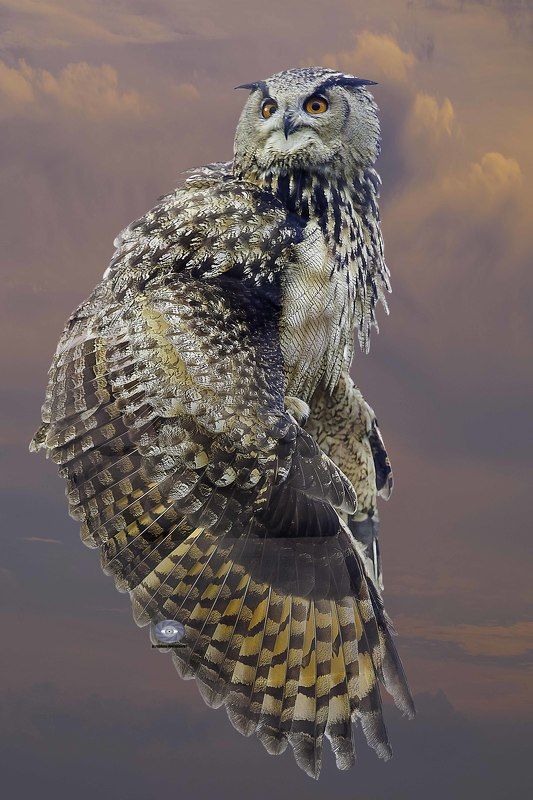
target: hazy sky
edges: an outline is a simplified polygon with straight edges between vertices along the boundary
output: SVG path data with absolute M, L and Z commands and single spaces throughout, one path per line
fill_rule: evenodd
M 305 0 L 0 0 L 0 229 L 2 273 L 2 503 L 1 616 L 5 621 L 1 661 L 2 780 L 11 796 L 53 798 L 147 800 L 163 790 L 182 797 L 327 798 L 335 790 L 349 800 L 432 800 L 526 796 L 531 771 L 526 751 L 532 716 L 530 658 L 533 646 L 530 593 L 532 345 L 533 14 L 528 0 Z M 395 469 L 396 489 L 382 513 L 386 601 L 401 636 L 399 645 L 419 707 L 419 717 L 409 724 L 388 709 L 395 759 L 385 765 L 362 745 L 357 768 L 338 775 L 329 758 L 318 785 L 299 772 L 289 755 L 273 760 L 257 741 L 240 738 L 223 715 L 206 709 L 193 684 L 180 682 L 169 661 L 154 652 L 131 619 L 128 601 L 100 571 L 97 555 L 80 545 L 76 525 L 67 518 L 62 484 L 51 465 L 26 451 L 38 421 L 48 364 L 64 321 L 104 272 L 116 233 L 172 187 L 187 167 L 231 157 L 233 131 L 244 96 L 231 87 L 294 65 L 333 66 L 380 82 L 374 90 L 383 121 L 382 217 L 393 288 L 388 319 L 382 314 L 369 356 L 356 355 L 353 374 L 379 418 Z

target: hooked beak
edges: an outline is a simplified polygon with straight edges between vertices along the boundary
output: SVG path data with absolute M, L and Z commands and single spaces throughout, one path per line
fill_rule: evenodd
M 283 129 L 286 140 L 290 134 L 295 132 L 299 127 L 298 123 L 297 123 L 289 112 L 285 112 L 283 119 Z

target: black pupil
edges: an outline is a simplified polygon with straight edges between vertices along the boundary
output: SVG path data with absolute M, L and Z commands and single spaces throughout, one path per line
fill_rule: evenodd
M 315 111 L 319 111 L 321 107 L 321 104 L 317 101 L 316 101 L 312 103 L 312 109 Z

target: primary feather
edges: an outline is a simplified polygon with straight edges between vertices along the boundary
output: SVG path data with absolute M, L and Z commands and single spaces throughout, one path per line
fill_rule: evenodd
M 365 88 L 330 70 L 304 70 L 278 75 L 253 90 L 238 128 L 234 164 L 212 165 L 197 171 L 118 237 L 116 253 L 101 283 L 68 321 L 51 366 L 40 428 L 31 448 L 44 449 L 66 479 L 70 514 L 81 522 L 84 543 L 100 549 L 103 570 L 114 577 L 118 590 L 130 592 L 136 623 L 151 626 L 152 641 L 164 620 L 174 620 L 181 636 L 171 655 L 181 676 L 195 679 L 208 705 L 224 705 L 234 726 L 246 736 L 255 732 L 269 753 L 281 753 L 290 743 L 299 766 L 316 778 L 320 771 L 324 735 L 330 740 L 339 769 L 354 763 L 352 727 L 359 720 L 369 743 L 384 758 L 391 753 L 382 717 L 378 683 L 382 683 L 409 716 L 414 710 L 381 599 L 375 545 L 377 529 L 376 495 L 390 493 L 390 466 L 373 413 L 347 375 L 356 326 L 365 347 L 375 302 L 388 285 L 375 204 L 375 179 L 361 130 L 352 162 L 344 157 L 335 181 L 311 147 L 307 169 L 301 148 L 276 159 L 271 146 L 264 161 L 260 144 L 242 146 L 249 116 L 265 92 L 276 92 L 279 105 L 290 103 L 289 92 L 354 92 L 368 115 L 375 108 Z

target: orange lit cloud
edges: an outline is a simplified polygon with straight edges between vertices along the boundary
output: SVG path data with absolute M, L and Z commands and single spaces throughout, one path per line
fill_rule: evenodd
M 10 68 L 0 61 L 0 95 L 3 95 L 2 112 L 5 115 L 16 112 L 25 107 L 44 108 L 57 106 L 65 110 L 86 116 L 138 115 L 147 109 L 147 104 L 135 90 L 121 90 L 117 71 L 109 65 L 94 66 L 84 62 L 67 64 L 56 76 L 47 70 L 33 68 L 21 59 L 17 68 Z
M 376 34 L 369 31 L 364 31 L 357 35 L 354 49 L 324 55 L 322 61 L 327 66 L 350 73 L 360 74 L 372 79 L 388 81 L 396 83 L 405 83 L 415 63 L 415 57 L 413 53 L 404 51 L 394 39 L 388 35 Z
M 413 137 L 428 132 L 437 140 L 444 136 L 451 136 L 453 130 L 455 115 L 454 109 L 450 100 L 446 96 L 440 105 L 436 98 L 423 92 L 418 92 L 415 97 L 410 118 L 410 127 Z
M 519 189 L 523 182 L 524 177 L 519 162 L 514 158 L 505 156 L 498 152 L 488 152 L 483 155 L 478 163 L 471 164 L 464 179 L 457 178 L 451 179 L 444 184 L 446 190 L 454 192 L 458 190 L 462 191 L 463 196 L 467 202 L 474 200 L 478 201 L 484 196 L 489 203 L 495 201 L 505 202 L 509 194 Z
M 2 106 L 8 105 L 15 109 L 23 107 L 35 101 L 35 94 L 31 83 L 23 73 L 22 69 L 11 68 L 0 60 L 0 96 L 2 99 Z
M 124 89 L 117 70 L 108 64 L 98 66 L 85 62 L 69 63 L 56 74 L 44 69 L 38 69 L 31 66 L 24 60 L 20 60 L 17 67 L 10 67 L 0 60 L 0 115 L 4 117 L 27 113 L 32 115 L 62 112 L 66 114 L 95 119 L 104 118 L 121 118 L 125 119 L 145 117 L 163 109 L 157 107 L 156 102 L 159 98 L 153 94 L 149 97 L 134 89 Z M 198 100 L 199 95 L 197 87 L 191 82 L 173 83 L 169 88 L 169 95 L 174 102 L 189 102 Z

